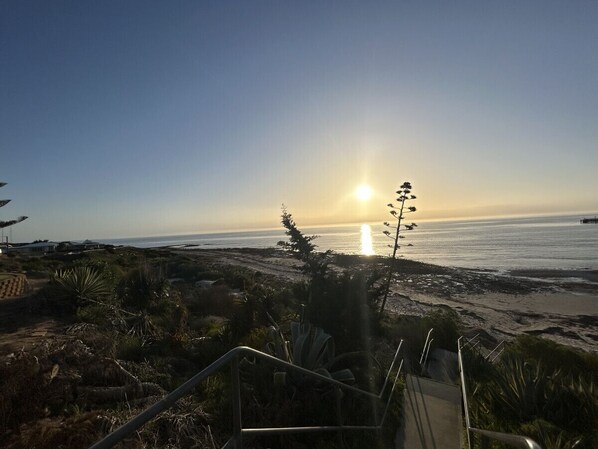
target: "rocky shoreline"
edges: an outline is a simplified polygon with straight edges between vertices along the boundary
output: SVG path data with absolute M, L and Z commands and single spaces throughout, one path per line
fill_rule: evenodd
M 389 309 L 396 313 L 421 316 L 438 307 L 449 307 L 458 313 L 466 326 L 483 330 L 498 340 L 509 339 L 522 333 L 540 336 L 577 348 L 593 352 L 598 352 L 598 270 L 515 270 L 507 272 L 499 272 L 437 266 L 409 260 L 402 259 L 397 262 L 397 272 L 391 287 Z M 216 250 L 189 249 L 177 250 L 211 264 L 240 266 L 284 281 L 300 281 L 303 276 L 299 270 L 300 262 L 278 249 L 222 249 Z M 338 270 L 346 268 L 371 268 L 384 269 L 384 258 L 337 254 L 332 256 L 332 267 Z

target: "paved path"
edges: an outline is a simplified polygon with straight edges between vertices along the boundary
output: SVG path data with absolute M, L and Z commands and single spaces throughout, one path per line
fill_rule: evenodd
M 404 396 L 404 416 L 403 427 L 398 431 L 396 448 L 401 449 L 460 449 L 462 445 L 462 438 L 463 428 L 461 416 L 461 396 L 459 387 L 411 375 L 407 375 L 406 380 L 406 386 Z

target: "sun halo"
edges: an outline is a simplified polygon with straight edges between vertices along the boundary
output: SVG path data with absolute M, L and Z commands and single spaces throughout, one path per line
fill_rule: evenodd
M 371 198 L 373 194 L 373 190 L 372 189 L 369 185 L 365 184 L 360 184 L 362 185 L 357 186 L 355 190 L 355 196 L 358 200 L 363 202 L 367 201 Z

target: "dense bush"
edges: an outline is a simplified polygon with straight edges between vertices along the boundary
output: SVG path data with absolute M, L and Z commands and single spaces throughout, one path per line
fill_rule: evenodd
M 594 448 L 598 446 L 598 386 L 594 383 L 596 371 L 588 370 L 598 362 L 598 356 L 585 354 L 540 338 L 523 336 L 518 337 L 496 364 L 491 364 L 477 355 L 468 354 L 466 361 L 466 371 L 475 425 L 496 430 L 524 434 L 536 439 L 543 447 L 551 449 L 582 448 Z

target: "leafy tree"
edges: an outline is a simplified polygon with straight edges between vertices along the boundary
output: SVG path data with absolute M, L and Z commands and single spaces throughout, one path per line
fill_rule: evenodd
M 313 242 L 318 236 L 315 235 L 309 236 L 304 235 L 298 228 L 292 216 L 283 204 L 282 209 L 281 222 L 286 230 L 285 233 L 289 237 L 289 241 L 279 241 L 278 245 L 292 253 L 295 257 L 304 262 L 303 271 L 313 278 L 320 278 L 326 275 L 328 264 L 328 257 L 331 251 L 320 252 L 314 251 L 317 247 Z
M 317 238 L 317 236 L 305 236 L 298 228 L 293 218 L 284 205 L 282 207 L 281 222 L 286 230 L 285 234 L 289 237 L 289 241 L 279 241 L 278 245 L 290 251 L 299 259 L 307 263 L 313 257 L 316 246 L 311 242 Z
M 324 329 L 332 335 L 341 348 L 366 348 L 371 328 L 372 312 L 379 302 L 380 291 L 375 286 L 379 278 L 378 273 L 354 272 L 346 271 L 340 274 L 328 269 L 330 251 L 320 253 L 315 251 L 316 246 L 312 242 L 317 236 L 305 236 L 297 227 L 291 215 L 283 205 L 282 221 L 290 242 L 279 242 L 279 245 L 290 250 L 296 257 L 305 262 L 303 269 L 308 276 L 308 282 L 297 287 L 296 295 L 305 306 L 302 312 L 302 320 Z

